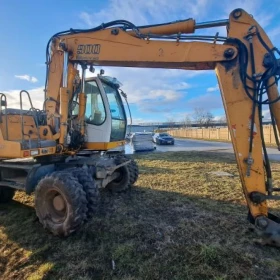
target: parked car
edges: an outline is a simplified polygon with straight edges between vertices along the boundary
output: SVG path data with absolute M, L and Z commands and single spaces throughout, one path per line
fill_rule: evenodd
M 140 151 L 151 151 L 155 149 L 155 144 L 154 146 L 153 140 L 152 133 L 146 132 L 136 132 L 132 134 L 131 139 L 131 143 L 132 147 L 135 152 Z
M 169 144 L 170 145 L 174 145 L 175 140 L 174 139 L 170 134 L 166 133 L 155 133 L 153 137 L 154 144 L 155 143 L 159 145 Z

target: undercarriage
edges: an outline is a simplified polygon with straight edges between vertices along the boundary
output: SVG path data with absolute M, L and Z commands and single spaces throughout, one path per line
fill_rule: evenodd
M 0 162 L 0 173 L 1 177 L 0 186 L 0 202 L 7 202 L 11 200 L 16 190 L 24 191 L 28 194 L 35 193 L 35 210 L 41 224 L 49 231 L 55 235 L 66 236 L 77 230 L 80 226 L 90 220 L 94 215 L 98 208 L 99 200 L 99 188 L 105 188 L 112 192 L 119 192 L 128 190 L 137 181 L 138 175 L 138 167 L 135 161 L 130 157 L 120 153 L 114 154 L 107 153 L 103 155 L 99 153 L 83 152 L 83 153 L 68 157 L 60 156 L 56 157 L 52 156 L 39 158 L 4 160 Z

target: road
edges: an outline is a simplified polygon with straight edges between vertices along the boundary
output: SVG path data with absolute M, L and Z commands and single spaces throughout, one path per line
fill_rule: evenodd
M 174 146 L 162 145 L 156 145 L 156 148 L 154 152 L 178 151 L 213 151 L 222 152 L 233 153 L 232 143 L 222 142 L 206 141 L 202 140 L 188 139 L 181 139 L 175 138 L 175 142 Z M 267 151 L 270 159 L 273 160 L 280 161 L 280 151 L 279 151 L 275 148 L 267 148 Z M 133 151 L 130 145 L 128 144 L 125 148 L 127 154 L 131 154 L 134 152 Z

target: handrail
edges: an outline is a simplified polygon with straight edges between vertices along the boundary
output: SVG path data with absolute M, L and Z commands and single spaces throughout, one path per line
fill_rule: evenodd
M 0 93 L 0 111 L 2 114 L 2 107 L 4 106 L 5 108 L 5 118 L 6 134 L 6 139 L 7 141 L 9 137 L 8 136 L 8 127 L 7 112 L 7 99 L 5 94 L 4 93 Z M 4 105 L 3 104 L 4 101 Z
M 35 108 L 33 107 L 32 100 L 31 100 L 29 92 L 25 90 L 21 90 L 20 93 L 20 105 L 21 113 L 20 111 L 21 119 L 22 137 L 22 144 L 24 140 L 24 135 L 27 135 L 29 138 L 29 146 L 31 149 L 31 138 L 29 134 L 25 134 L 24 132 L 24 128 L 23 111 L 22 94 L 25 92 L 29 100 L 30 106 L 31 106 L 30 109 L 32 111 L 35 123 L 37 129 L 38 139 L 38 145 L 40 142 L 40 135 L 38 123 L 36 114 L 35 113 Z

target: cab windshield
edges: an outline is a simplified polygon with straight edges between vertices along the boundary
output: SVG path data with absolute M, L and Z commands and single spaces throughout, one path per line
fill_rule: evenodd
M 102 81 L 102 83 L 103 87 L 108 99 L 111 115 L 112 120 L 111 141 L 116 141 L 123 140 L 125 137 L 126 125 L 126 117 L 125 112 L 121 98 L 117 89 L 109 84 Z

